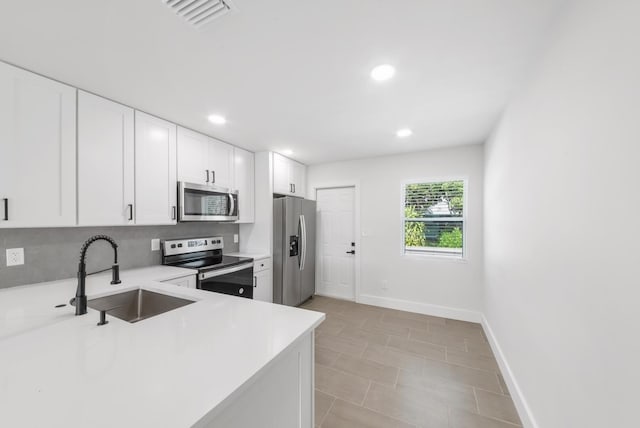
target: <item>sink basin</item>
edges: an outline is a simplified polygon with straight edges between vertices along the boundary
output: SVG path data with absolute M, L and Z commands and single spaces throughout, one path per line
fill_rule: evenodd
M 131 323 L 133 323 L 182 307 L 194 303 L 194 301 L 175 297 L 142 289 L 138 289 L 129 291 L 89 300 L 87 305 L 91 308 L 100 311 L 105 311 L 110 315 Z

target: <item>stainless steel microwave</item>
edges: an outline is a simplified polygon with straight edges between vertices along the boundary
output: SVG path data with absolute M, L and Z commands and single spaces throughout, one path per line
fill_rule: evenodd
M 213 185 L 204 185 L 192 183 L 178 182 L 178 203 L 179 221 L 184 222 L 207 221 L 233 221 L 238 220 L 238 193 L 229 189 Z

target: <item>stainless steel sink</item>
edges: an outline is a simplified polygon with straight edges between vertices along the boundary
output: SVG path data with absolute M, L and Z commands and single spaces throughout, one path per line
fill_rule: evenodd
M 88 307 L 100 311 L 104 311 L 108 314 L 131 323 L 133 323 L 182 307 L 194 303 L 194 301 L 175 297 L 142 289 L 138 289 L 93 299 L 88 301 Z

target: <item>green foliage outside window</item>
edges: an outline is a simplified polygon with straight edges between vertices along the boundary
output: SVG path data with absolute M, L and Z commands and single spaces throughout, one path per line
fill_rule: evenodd
M 427 245 L 425 234 L 425 224 L 422 222 L 416 222 L 406 221 L 405 224 L 405 245 L 415 247 L 423 247 Z M 414 207 L 405 207 L 405 218 L 418 218 L 418 213 Z
M 450 231 L 444 232 L 440 235 L 438 243 L 438 247 L 449 248 L 462 248 L 463 240 L 462 230 L 457 227 Z

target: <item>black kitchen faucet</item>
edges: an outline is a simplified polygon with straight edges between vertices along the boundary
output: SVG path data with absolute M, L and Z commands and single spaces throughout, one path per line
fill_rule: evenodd
M 86 252 L 91 244 L 99 240 L 104 240 L 110 243 L 114 251 L 114 263 L 112 266 L 112 279 L 111 284 L 117 284 L 121 283 L 119 276 L 119 270 L 117 249 L 118 245 L 116 243 L 111 237 L 104 235 L 95 235 L 87 240 L 82 246 L 81 251 L 77 277 L 78 277 L 78 284 L 75 298 L 71 299 L 70 304 L 75 305 L 75 315 L 82 315 L 87 313 L 87 298 L 85 289 L 86 273 L 86 264 L 85 266 Z

